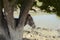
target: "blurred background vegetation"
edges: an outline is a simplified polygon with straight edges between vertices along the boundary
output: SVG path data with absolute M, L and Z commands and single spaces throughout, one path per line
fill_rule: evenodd
M 33 9 L 36 13 L 36 10 L 32 8 L 35 7 L 36 7 L 45 12 L 52 13 L 50 12 L 57 14 L 55 15 L 60 16 L 60 5 L 59 7 L 60 3 L 60 0 L 35 0 L 35 1 L 31 9 L 32 11 Z M 22 4 L 24 0 L 17 0 L 17 2 L 16 2 L 18 7 L 21 7 L 21 3 Z

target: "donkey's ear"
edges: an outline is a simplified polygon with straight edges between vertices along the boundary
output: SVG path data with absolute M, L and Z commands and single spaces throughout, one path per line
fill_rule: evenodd
M 29 18 L 27 19 L 29 19 L 33 18 L 32 17 L 29 13 L 27 17 Z
M 31 16 L 29 13 L 27 16 Z

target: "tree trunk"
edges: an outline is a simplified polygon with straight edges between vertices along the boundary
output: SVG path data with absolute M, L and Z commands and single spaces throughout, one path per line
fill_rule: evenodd
M 23 37 L 23 29 L 26 18 L 30 8 L 31 8 L 34 1 L 35 0 L 24 0 L 22 5 L 21 6 L 21 10 L 20 15 L 19 19 L 20 17 L 19 22 L 19 23 L 17 27 L 15 29 L 15 24 L 13 16 L 13 9 L 14 9 L 13 5 L 11 6 L 8 0 L 3 0 L 4 8 L 6 16 L 6 18 L 9 30 L 11 38 L 11 40 L 24 40 L 22 39 Z M 14 3 L 13 2 L 13 4 L 14 4 Z M 14 28 L 14 29 L 13 30 L 13 28 Z

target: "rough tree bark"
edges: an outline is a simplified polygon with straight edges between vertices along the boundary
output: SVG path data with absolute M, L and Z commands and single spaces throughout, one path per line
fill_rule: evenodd
M 11 38 L 10 40 L 24 40 L 22 39 L 23 37 L 23 29 L 25 21 L 26 18 L 30 8 L 31 8 L 34 1 L 35 0 L 23 0 L 22 4 L 21 5 L 20 18 L 19 16 L 20 20 L 19 18 L 19 23 L 17 27 L 15 29 L 15 24 L 13 16 L 13 10 L 14 12 L 13 8 L 14 9 L 15 0 L 12 2 L 12 4 L 8 1 L 10 0 L 3 0 L 4 8 L 5 13 L 6 17 L 5 18 L 7 22 L 10 34 Z

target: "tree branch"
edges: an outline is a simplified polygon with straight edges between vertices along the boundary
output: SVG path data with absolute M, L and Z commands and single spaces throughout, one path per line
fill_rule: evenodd
M 3 0 L 4 7 L 5 15 L 6 13 L 6 18 L 8 25 L 9 28 L 11 26 L 13 29 L 15 25 L 14 23 L 14 19 L 13 15 L 14 7 L 11 6 L 8 0 Z
M 11 40 L 9 39 L 10 35 L 9 37 L 9 31 L 6 20 L 4 19 L 3 10 L 2 12 L 3 4 L 2 5 L 3 1 L 1 0 L 0 1 L 0 36 L 1 38 L 0 39 L 2 39 L 1 35 L 5 38 L 7 39 L 5 40 Z
M 21 9 L 19 19 L 19 23 L 17 27 L 18 28 L 24 26 L 27 15 L 29 11 L 33 4 L 33 2 L 36 0 L 24 0 L 21 5 L 21 7 L 20 11 Z

